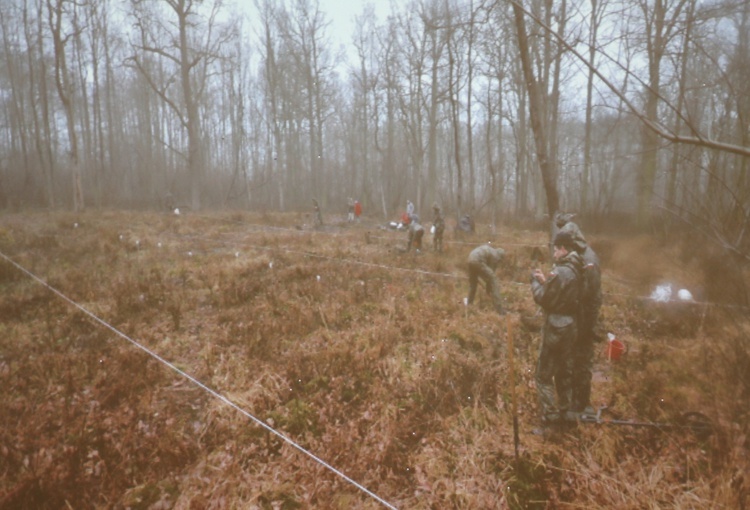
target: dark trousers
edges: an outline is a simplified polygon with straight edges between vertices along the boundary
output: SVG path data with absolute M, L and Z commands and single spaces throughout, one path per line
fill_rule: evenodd
M 572 370 L 572 361 L 571 352 L 576 335 L 576 325 L 573 323 L 562 328 L 553 327 L 546 321 L 543 330 L 543 338 L 535 378 L 539 400 L 541 413 L 543 421 L 555 421 L 563 417 L 570 405 L 570 393 Z

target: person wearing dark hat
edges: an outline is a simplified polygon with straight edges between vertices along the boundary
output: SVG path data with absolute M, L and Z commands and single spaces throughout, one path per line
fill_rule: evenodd
M 443 246 L 443 235 L 445 228 L 445 221 L 442 215 L 440 206 L 436 203 L 433 206 L 433 211 L 434 215 L 433 220 L 433 247 L 434 251 L 438 252 L 442 252 Z
M 479 279 L 481 278 L 485 283 L 487 294 L 491 296 L 494 308 L 500 314 L 504 314 L 500 290 L 500 286 L 495 274 L 495 270 L 503 259 L 505 254 L 504 250 L 500 248 L 495 248 L 486 244 L 477 247 L 470 252 L 468 259 L 469 291 L 467 299 L 468 306 L 473 303 L 475 296 Z
M 579 285 L 582 268 L 582 261 L 580 256 L 575 250 L 574 240 L 568 232 L 558 232 L 553 241 L 553 253 L 556 265 L 547 275 L 538 268 L 533 272 L 531 278 L 531 288 L 534 301 L 543 308 L 545 319 L 542 334 L 542 342 L 535 377 L 540 406 L 540 412 L 543 427 L 551 426 L 563 419 L 570 406 L 570 390 L 572 371 L 571 349 L 576 338 L 576 325 L 578 313 Z

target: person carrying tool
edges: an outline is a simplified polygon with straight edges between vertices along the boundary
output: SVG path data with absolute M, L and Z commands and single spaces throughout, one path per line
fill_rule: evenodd
M 442 252 L 443 246 L 443 235 L 445 228 L 445 221 L 440 208 L 436 202 L 433 206 L 433 211 L 434 215 L 433 220 L 433 227 L 434 231 L 433 236 L 433 247 L 434 251 L 438 252 Z
M 417 252 L 417 253 L 421 252 L 422 246 L 422 239 L 424 235 L 424 230 L 423 226 L 419 222 L 417 215 L 411 215 L 408 230 L 408 241 L 406 251 L 409 252 L 413 244 Z
M 581 257 L 575 250 L 573 239 L 568 232 L 558 232 L 553 241 L 553 253 L 555 260 L 555 265 L 551 272 L 546 275 L 538 268 L 531 274 L 531 288 L 534 301 L 543 308 L 545 319 L 542 334 L 542 342 L 535 377 L 540 406 L 541 419 L 543 429 L 560 422 L 565 416 L 570 404 L 570 389 L 572 370 L 571 350 L 576 337 L 576 323 L 578 314 L 579 284 L 582 267 Z
M 487 294 L 491 296 L 494 308 L 500 314 L 504 314 L 500 290 L 500 286 L 495 274 L 495 270 L 503 259 L 505 254 L 504 250 L 484 244 L 473 249 L 470 253 L 468 259 L 469 293 L 467 300 L 467 304 L 472 304 L 475 298 L 478 282 L 480 278 L 485 282 L 486 290 Z
M 580 255 L 583 261 L 583 266 L 580 290 L 579 309 L 576 340 L 574 342 L 572 352 L 572 371 L 570 413 L 570 418 L 589 418 L 597 413 L 590 404 L 591 384 L 593 372 L 594 346 L 601 338 L 596 332 L 599 313 L 602 302 L 600 262 L 596 253 L 586 241 L 577 224 L 571 221 L 572 216 L 565 215 L 564 221 L 558 221 L 557 225 L 561 232 L 567 232 L 572 237 L 576 252 Z

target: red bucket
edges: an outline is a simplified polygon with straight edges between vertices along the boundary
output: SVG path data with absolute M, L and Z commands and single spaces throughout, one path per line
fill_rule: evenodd
M 608 344 L 605 350 L 605 355 L 609 361 L 618 361 L 626 351 L 625 345 L 617 339 L 612 339 L 608 341 Z

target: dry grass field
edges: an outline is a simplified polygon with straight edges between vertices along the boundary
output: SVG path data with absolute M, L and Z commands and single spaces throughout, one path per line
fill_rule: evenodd
M 585 424 L 545 438 L 531 434 L 537 423 L 533 376 L 540 338 L 537 310 L 531 297 L 527 278 L 546 242 L 544 233 L 503 228 L 493 235 L 485 224 L 470 238 L 456 238 L 449 226 L 445 253 L 433 253 L 429 233 L 422 253 L 404 253 L 406 233 L 379 229 L 375 221 L 350 224 L 330 216 L 324 229 L 312 230 L 310 215 L 231 212 L 180 214 L 91 211 L 84 213 L 36 213 L 0 216 L 0 457 L 0 509 L 370 509 L 619 508 L 750 508 L 750 330 L 747 309 L 698 303 L 655 303 L 644 298 L 663 281 L 692 290 L 698 301 L 731 301 L 731 282 L 748 275 L 727 275 L 673 239 L 588 236 L 602 258 L 604 301 L 601 324 L 626 344 L 629 352 L 617 363 L 605 359 L 603 343 L 598 349 L 593 402 L 607 406 L 606 418 L 678 424 L 684 412 L 699 411 L 714 424 L 711 436 L 692 434 L 690 429 Z M 473 307 L 466 307 L 465 259 L 472 247 L 488 240 L 508 250 L 507 262 L 498 272 L 510 320 L 496 316 L 482 288 Z M 515 392 L 520 435 L 518 457 L 514 445 L 512 400 Z M 515 384 L 511 384 L 507 327 L 512 329 Z M 334 472 L 302 449 L 339 471 Z

